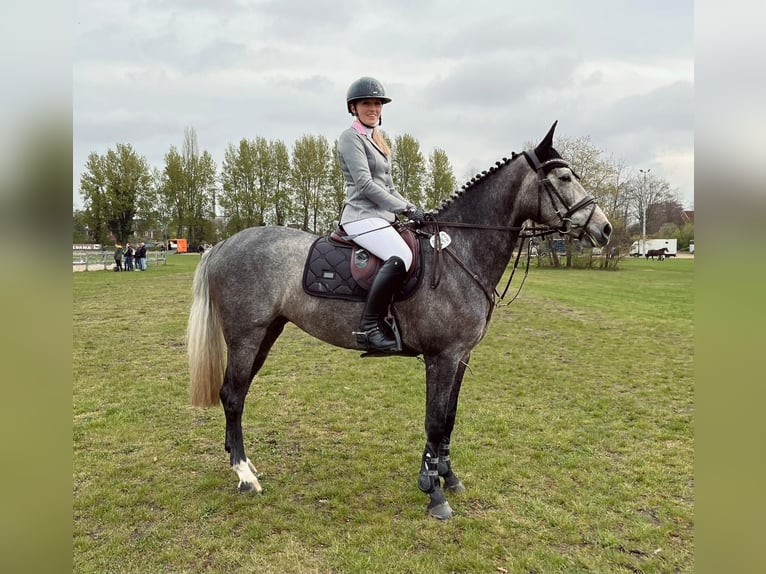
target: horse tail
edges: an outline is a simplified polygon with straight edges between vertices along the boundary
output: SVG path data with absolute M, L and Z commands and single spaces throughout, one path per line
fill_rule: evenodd
M 193 298 L 187 328 L 186 339 L 190 376 L 190 398 L 193 406 L 216 406 L 219 402 L 219 393 L 222 386 L 226 364 L 226 346 L 223 335 L 219 313 L 210 297 L 208 273 L 209 262 L 215 253 L 212 249 L 202 257 L 194 276 L 192 288 Z

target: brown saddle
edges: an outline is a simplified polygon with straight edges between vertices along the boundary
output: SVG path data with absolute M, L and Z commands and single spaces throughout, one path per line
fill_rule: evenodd
M 364 300 L 377 272 L 383 264 L 382 260 L 345 237 L 345 232 L 338 226 L 334 231 L 315 240 L 309 251 L 304 269 L 303 282 L 304 291 L 312 296 L 360 301 Z M 403 300 L 412 295 L 419 285 L 422 274 L 422 260 L 420 256 L 420 240 L 409 228 L 402 227 L 397 229 L 413 253 L 413 262 L 400 292 L 395 295 L 394 301 Z

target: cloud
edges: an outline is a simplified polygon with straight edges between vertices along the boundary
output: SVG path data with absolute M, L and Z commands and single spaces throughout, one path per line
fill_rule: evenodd
M 469 5 L 457 0 L 322 2 L 307 0 L 230 0 L 214 3 L 197 0 L 127 0 L 106 3 L 84 0 L 78 4 L 74 49 L 74 143 L 75 199 L 78 176 L 89 151 L 104 152 L 118 142 L 131 142 L 139 153 L 161 160 L 170 145 L 180 145 L 186 125 L 196 128 L 200 145 L 220 161 L 227 144 L 259 136 L 291 143 L 303 134 L 322 134 L 332 142 L 348 123 L 344 99 L 346 88 L 357 76 L 372 75 L 383 81 L 393 101 L 384 111 L 384 128 L 392 136 L 408 133 L 419 140 L 426 155 L 436 146 L 445 150 L 460 180 L 471 168 L 482 169 L 530 141 L 538 141 L 557 118 L 561 135 L 591 136 L 595 144 L 636 167 L 652 164 L 660 176 L 664 166 L 688 195 L 693 191 L 693 172 L 665 159 L 693 156 L 693 4 L 688 0 L 669 2 L 651 0 L 637 5 L 596 0 L 564 4 L 550 0 L 525 5 L 476 0 Z

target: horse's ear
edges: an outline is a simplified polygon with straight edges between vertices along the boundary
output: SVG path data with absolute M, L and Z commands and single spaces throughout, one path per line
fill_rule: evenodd
M 551 127 L 546 135 L 540 143 L 535 149 L 536 153 L 540 154 L 539 153 L 545 150 L 552 148 L 553 136 L 558 120 L 556 120 Z

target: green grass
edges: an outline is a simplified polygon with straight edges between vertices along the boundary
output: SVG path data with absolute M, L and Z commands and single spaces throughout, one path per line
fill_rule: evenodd
M 693 572 L 693 260 L 625 261 L 619 271 L 532 269 L 520 297 L 510 306 L 496 309 L 487 337 L 474 352 L 464 383 L 453 441 L 453 465 L 470 491 L 449 497 L 456 516 L 442 523 L 425 515 L 426 498 L 415 486 L 424 440 L 424 366 L 414 358 L 360 359 L 358 353 L 329 347 L 289 325 L 251 388 L 243 423 L 248 454 L 260 472 L 264 496 L 240 495 L 223 446 L 224 421 L 221 408 L 202 410 L 189 406 L 183 341 L 196 255 L 168 257 L 168 264 L 142 273 L 73 273 L 74 382 L 73 417 L 74 572 L 397 573 L 466 572 Z

